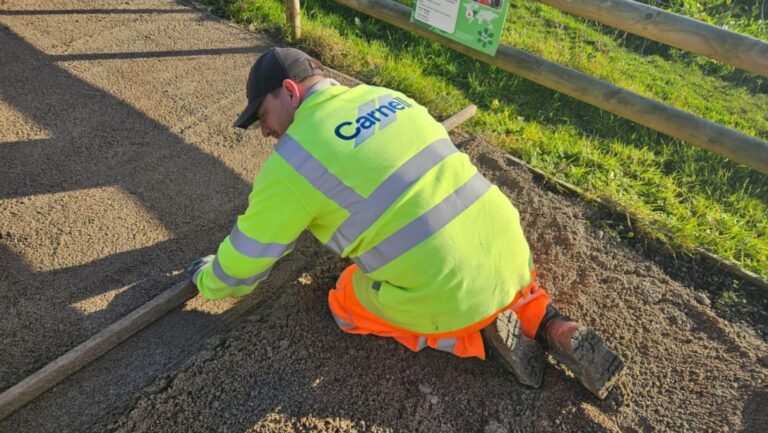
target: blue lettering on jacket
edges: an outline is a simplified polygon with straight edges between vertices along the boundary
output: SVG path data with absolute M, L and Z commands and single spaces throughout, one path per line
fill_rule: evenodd
M 358 107 L 358 117 L 353 121 L 344 121 L 338 124 L 334 130 L 336 136 L 343 140 L 355 140 L 354 147 L 357 147 L 373 135 L 376 131 L 376 124 L 379 131 L 393 123 L 397 120 L 397 111 L 401 111 L 413 106 L 399 97 L 393 97 L 389 93 L 378 98 L 378 108 L 375 100 L 370 100 L 366 102 Z

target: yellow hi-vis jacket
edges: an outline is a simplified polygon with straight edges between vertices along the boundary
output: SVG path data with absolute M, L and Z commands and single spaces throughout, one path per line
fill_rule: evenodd
M 300 234 L 307 228 L 319 240 L 341 256 L 350 258 L 360 266 L 353 278 L 356 296 L 367 310 L 397 327 L 423 334 L 451 332 L 481 321 L 508 305 L 519 290 L 530 283 L 532 264 L 531 254 L 520 225 L 518 213 L 503 193 L 478 173 L 466 154 L 457 151 L 444 128 L 421 106 L 403 94 L 389 89 L 364 85 L 349 88 L 328 80 L 317 84 L 296 111 L 294 120 L 256 176 L 248 207 L 218 249 L 214 262 L 196 275 L 195 282 L 203 296 L 211 300 L 250 293 L 278 259 L 290 252 Z

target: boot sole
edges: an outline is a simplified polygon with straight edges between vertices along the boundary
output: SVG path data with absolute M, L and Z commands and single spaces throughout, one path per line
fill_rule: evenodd
M 556 349 L 551 350 L 552 355 L 569 369 L 587 389 L 600 399 L 604 399 L 611 388 L 619 377 L 624 367 L 623 360 L 603 342 L 602 338 L 590 327 L 582 327 L 575 332 L 570 341 L 570 350 Z
M 495 325 L 484 331 L 491 341 L 499 358 L 506 368 L 510 370 L 521 384 L 534 388 L 539 388 L 543 381 L 543 376 L 546 365 L 545 353 L 539 343 L 522 335 L 520 325 L 516 318 L 510 316 L 511 312 L 500 315 L 497 319 Z

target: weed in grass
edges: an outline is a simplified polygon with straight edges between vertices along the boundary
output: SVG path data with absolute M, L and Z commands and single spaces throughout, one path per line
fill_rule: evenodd
M 743 303 L 743 299 L 739 296 L 737 292 L 731 290 L 723 291 L 717 302 L 717 308 L 725 308 L 732 309 L 739 304 Z

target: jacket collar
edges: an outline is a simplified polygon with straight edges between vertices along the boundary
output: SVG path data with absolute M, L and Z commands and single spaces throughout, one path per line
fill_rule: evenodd
M 302 102 L 306 101 L 310 96 L 319 91 L 333 86 L 337 86 L 341 85 L 335 80 L 330 78 L 326 78 L 319 81 L 312 86 L 304 96 L 302 99 Z

